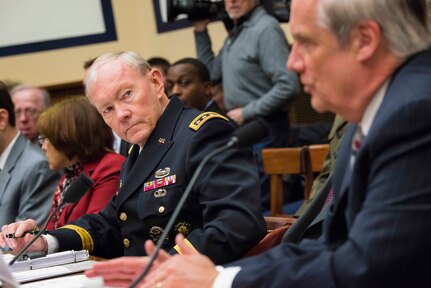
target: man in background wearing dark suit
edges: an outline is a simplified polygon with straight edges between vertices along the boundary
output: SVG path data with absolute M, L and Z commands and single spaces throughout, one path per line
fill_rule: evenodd
M 431 231 L 431 125 L 431 35 L 430 2 L 425 0 L 410 1 L 406 0 L 292 0 L 291 31 L 295 41 L 288 63 L 289 68 L 299 72 L 305 91 L 310 93 L 313 108 L 318 111 L 332 111 L 352 123 L 347 129 L 340 151 L 340 155 L 351 155 L 345 159 L 338 159 L 332 179 L 334 195 L 333 204 L 325 221 L 322 236 L 317 241 L 305 240 L 296 245 L 285 242 L 263 254 L 233 263 L 228 268 L 216 267 L 207 258 L 194 253 L 178 237 L 177 242 L 183 252 L 182 256 L 171 257 L 165 253 L 159 254 L 155 269 L 145 278 L 142 287 L 285 287 L 430 287 Z M 147 252 L 151 253 L 155 246 L 147 243 Z M 96 266 L 91 274 L 97 275 Z

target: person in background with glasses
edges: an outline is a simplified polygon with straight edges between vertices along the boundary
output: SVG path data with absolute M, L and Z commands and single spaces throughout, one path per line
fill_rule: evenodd
M 86 97 L 75 96 L 69 99 L 64 100 L 50 107 L 40 115 L 37 126 L 41 134 L 38 138 L 43 152 L 45 153 L 51 169 L 56 170 L 64 169 L 64 174 L 59 182 L 52 201 L 51 211 L 55 210 L 62 201 L 65 192 L 69 186 L 82 172 L 89 176 L 94 182 L 87 193 L 74 205 L 66 206 L 58 211 L 48 224 L 47 229 L 53 230 L 61 227 L 67 223 L 76 219 L 85 214 L 98 213 L 109 201 L 116 192 L 118 187 L 120 170 L 125 158 L 113 151 L 113 136 L 111 130 L 105 123 L 97 111 L 90 103 Z
M 37 120 L 39 116 L 50 104 L 50 96 L 47 90 L 30 85 L 18 85 L 13 88 L 10 93 L 15 107 L 15 114 L 17 127 L 25 137 L 34 143 L 37 143 L 37 138 L 39 133 L 37 129 Z
M 31 143 L 15 126 L 15 117 L 14 106 L 6 86 L 3 82 L 0 81 L 0 226 L 11 222 L 23 220 L 29 218 L 35 219 L 37 223 L 42 224 L 45 220 L 48 214 L 53 192 L 59 179 L 59 174 L 51 172 L 49 166 L 48 162 L 40 149 Z

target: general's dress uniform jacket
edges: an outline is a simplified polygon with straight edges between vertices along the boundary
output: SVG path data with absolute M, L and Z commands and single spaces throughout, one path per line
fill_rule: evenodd
M 143 244 L 147 239 L 158 240 L 172 213 L 198 165 L 207 154 L 226 143 L 235 127 L 225 117 L 213 112 L 201 113 L 197 110 L 185 107 L 178 98 L 173 96 L 141 152 L 138 146 L 134 145 L 122 169 L 118 193 L 98 215 L 86 215 L 74 222 L 50 233 L 58 239 L 60 251 L 71 249 L 88 249 L 92 255 L 107 258 L 112 258 L 121 256 L 146 255 Z M 190 245 L 213 260 L 216 264 L 229 262 L 240 257 L 257 243 L 265 234 L 266 228 L 260 209 L 260 193 L 258 172 L 250 149 L 230 149 L 213 157 L 205 166 L 174 225 L 162 248 L 173 253 L 177 253 L 174 241 L 176 233 L 183 233 Z

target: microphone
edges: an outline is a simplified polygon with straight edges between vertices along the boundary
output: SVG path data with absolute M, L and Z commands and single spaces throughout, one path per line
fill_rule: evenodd
M 62 205 L 64 206 L 70 204 L 74 204 L 78 202 L 88 190 L 93 183 L 93 180 L 83 173 L 80 173 L 79 177 L 74 181 L 71 184 L 67 190 L 64 196 Z
M 49 216 L 45 222 L 44 226 L 26 246 L 9 262 L 9 266 L 12 266 L 27 250 L 46 230 L 49 222 L 58 211 L 66 205 L 73 204 L 79 201 L 82 197 L 88 190 L 93 183 L 93 180 L 83 173 L 81 173 L 77 179 L 71 183 L 69 187 L 66 191 L 62 202 Z
M 244 148 L 251 145 L 268 136 L 269 132 L 269 125 L 263 118 L 258 118 L 245 124 L 236 130 L 233 134 L 230 140 L 227 144 L 230 147 Z
M 249 122 L 235 130 L 232 134 L 232 136 L 226 144 L 213 150 L 204 157 L 197 167 L 193 175 L 170 218 L 161 236 L 158 241 L 155 249 L 151 255 L 146 267 L 143 271 L 131 284 L 128 288 L 135 288 L 140 281 L 148 274 L 160 250 L 162 245 L 173 225 L 177 218 L 195 183 L 207 162 L 216 155 L 230 148 L 244 148 L 251 145 L 267 136 L 268 134 L 269 127 L 266 121 L 260 118 Z

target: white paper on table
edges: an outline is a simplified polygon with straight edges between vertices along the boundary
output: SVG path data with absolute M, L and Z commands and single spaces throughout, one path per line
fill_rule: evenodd
M 0 261 L 0 281 L 2 285 L 3 288 L 14 288 L 18 287 L 18 284 L 14 278 L 8 266 L 2 256 L 2 258 Z M 0 254 L 2 254 L 1 250 L 0 249 Z
M 57 266 L 51 267 L 32 270 L 16 272 L 13 272 L 13 275 L 16 281 L 22 283 L 44 279 L 49 278 L 81 272 L 90 269 L 96 261 L 89 260 L 85 261 Z

